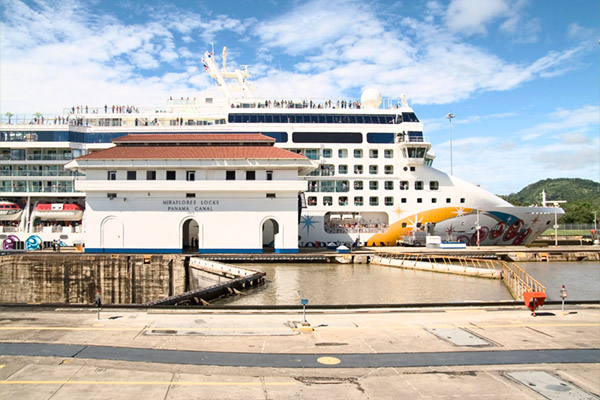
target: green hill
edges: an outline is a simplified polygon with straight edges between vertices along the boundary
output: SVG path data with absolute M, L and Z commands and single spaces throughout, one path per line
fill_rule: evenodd
M 590 180 L 575 178 L 559 178 L 542 180 L 527 186 L 519 192 L 502 197 L 514 205 L 522 205 L 541 204 L 542 199 L 541 192 L 545 190 L 547 200 L 566 200 L 567 202 L 560 205 L 567 212 L 560 220 L 561 223 L 593 223 L 595 210 L 600 218 L 600 185 L 596 182 Z

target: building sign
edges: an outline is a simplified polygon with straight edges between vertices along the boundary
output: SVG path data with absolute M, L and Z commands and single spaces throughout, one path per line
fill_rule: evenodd
M 213 206 L 219 206 L 219 200 L 195 199 L 182 199 L 180 200 L 163 200 L 163 206 L 166 206 L 167 211 L 186 212 L 208 212 L 213 211 Z

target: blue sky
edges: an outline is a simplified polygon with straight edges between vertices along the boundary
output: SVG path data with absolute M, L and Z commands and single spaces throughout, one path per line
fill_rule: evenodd
M 0 6 L 0 112 L 59 114 L 63 107 L 74 105 L 134 104 L 138 106 L 162 105 L 168 96 L 193 96 L 214 93 L 215 88 L 202 66 L 203 53 L 214 43 L 216 56 L 227 45 L 230 66 L 247 64 L 259 97 L 282 98 L 359 98 L 364 88 L 375 87 L 386 97 L 399 98 L 403 92 L 425 126 L 436 155 L 434 167 L 450 172 L 448 111 L 453 113 L 453 174 L 498 194 L 509 194 L 541 179 L 567 177 L 600 180 L 600 69 L 600 3 L 596 0 L 551 0 L 351 1 L 347 0 L 303 1 L 93 1 L 31 1 L 3 0 Z

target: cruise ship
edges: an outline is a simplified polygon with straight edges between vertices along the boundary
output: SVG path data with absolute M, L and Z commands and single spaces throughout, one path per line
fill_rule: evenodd
M 274 138 L 277 146 L 304 155 L 317 165 L 316 170 L 301 178 L 306 181 L 306 191 L 299 194 L 299 215 L 298 238 L 300 247 L 350 245 L 375 246 L 394 246 L 400 244 L 424 245 L 428 237 L 437 237 L 444 242 L 461 242 L 470 245 L 522 245 L 532 242 L 564 212 L 556 205 L 516 207 L 477 186 L 433 168 L 434 159 L 429 138 L 424 135 L 424 128 L 403 94 L 397 99 L 383 99 L 376 89 L 366 89 L 360 99 L 263 99 L 255 97 L 247 68 L 228 71 L 226 67 L 227 53 L 223 48 L 221 68 L 212 53 L 206 52 L 203 60 L 205 69 L 222 93 L 220 97 L 169 97 L 161 107 L 140 107 L 133 105 L 72 106 L 55 115 L 34 114 L 25 116 L 8 113 L 2 115 L 0 127 L 0 193 L 0 239 L 4 249 L 39 249 L 57 240 L 62 245 L 85 245 L 85 194 L 76 190 L 75 181 L 86 177 L 63 167 L 69 160 L 112 146 L 112 139 L 133 134 L 258 133 Z

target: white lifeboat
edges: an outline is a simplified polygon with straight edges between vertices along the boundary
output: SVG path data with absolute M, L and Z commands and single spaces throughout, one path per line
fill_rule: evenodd
M 82 219 L 83 214 L 83 210 L 81 206 L 77 204 L 65 203 L 40 203 L 35 206 L 32 216 L 33 219 L 38 218 L 42 220 L 67 221 L 78 221 Z
M 0 200 L 0 221 L 11 221 L 20 220 L 22 213 L 22 208 L 16 203 L 5 200 Z

